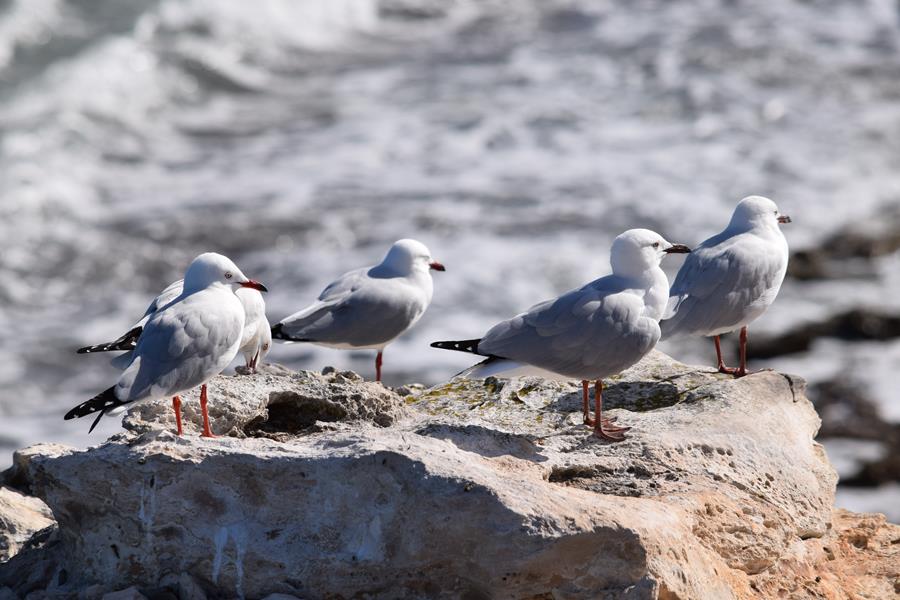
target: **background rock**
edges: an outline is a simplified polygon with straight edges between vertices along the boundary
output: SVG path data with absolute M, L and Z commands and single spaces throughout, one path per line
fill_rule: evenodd
M 218 377 L 210 387 L 215 429 L 232 435 L 211 440 L 172 435 L 168 401 L 133 409 L 126 419 L 130 430 L 87 452 L 38 445 L 17 456 L 17 477 L 51 506 L 60 526 L 56 588 L 72 590 L 102 584 L 102 591 L 164 589 L 177 594 L 261 598 L 274 593 L 306 598 L 397 597 L 494 598 L 758 598 L 797 592 L 797 574 L 832 573 L 828 589 L 848 589 L 865 579 L 865 590 L 893 587 L 889 565 L 897 554 L 887 540 L 898 532 L 873 516 L 835 532 L 831 510 L 836 476 L 814 437 L 820 423 L 805 395 L 802 379 L 767 371 L 736 380 L 655 354 L 608 384 L 603 400 L 611 415 L 632 428 L 626 441 L 614 445 L 597 440 L 580 421 L 581 386 L 533 380 L 454 381 L 428 390 L 406 389 L 404 397 L 348 373 L 293 373 L 277 370 L 255 377 Z M 826 559 L 837 543 L 858 537 L 850 529 L 869 532 L 853 568 Z M 0 585 L 13 586 L 2 570 Z

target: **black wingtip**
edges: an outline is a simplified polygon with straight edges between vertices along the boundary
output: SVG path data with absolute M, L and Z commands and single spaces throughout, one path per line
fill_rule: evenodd
M 106 343 L 79 348 L 76 351 L 77 354 L 82 354 L 99 352 L 120 351 L 129 351 L 135 348 L 139 337 L 142 332 L 142 326 L 138 326 L 129 331 L 116 340 Z
M 482 339 L 477 339 L 450 341 L 439 341 L 431 343 L 430 346 L 437 348 L 456 351 L 476 354 L 480 354 L 478 350 L 478 345 Z
M 106 411 L 102 410 L 98 412 L 97 416 L 93 422 L 89 429 L 89 434 L 92 433 L 99 423 L 101 419 L 104 415 Z
M 68 420 L 85 416 L 97 412 L 99 413 L 90 428 L 89 433 L 93 431 L 99 423 L 101 417 L 110 409 L 127 403 L 119 400 L 115 394 L 115 385 L 105 390 L 93 398 L 74 407 L 64 415 L 64 420 Z
M 271 327 L 272 338 L 285 341 L 298 342 L 310 342 L 315 341 L 307 338 L 299 338 L 293 337 L 283 331 L 283 323 L 278 323 Z

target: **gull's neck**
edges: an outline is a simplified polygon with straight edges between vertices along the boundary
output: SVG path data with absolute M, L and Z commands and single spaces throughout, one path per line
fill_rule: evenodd
M 668 301 L 669 291 L 668 279 L 659 264 L 648 267 L 638 275 L 618 275 L 628 282 L 628 286 L 639 293 L 643 291 L 643 298 L 645 305 L 644 315 L 658 321 L 662 318 Z

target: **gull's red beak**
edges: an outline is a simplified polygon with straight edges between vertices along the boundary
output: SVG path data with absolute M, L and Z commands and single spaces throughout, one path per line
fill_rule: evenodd
M 430 269 L 442 272 L 446 270 L 444 266 L 444 265 L 437 261 L 433 261 L 429 263 L 429 265 Z
M 779 215 L 777 219 L 779 224 L 783 224 L 790 223 L 792 222 L 790 216 L 786 215 Z
M 240 283 L 240 287 L 245 287 L 255 289 L 261 292 L 269 292 L 266 286 L 259 282 L 254 280 L 247 280 L 249 281 Z

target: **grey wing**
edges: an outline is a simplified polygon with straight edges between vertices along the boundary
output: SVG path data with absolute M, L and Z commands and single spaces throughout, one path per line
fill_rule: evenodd
M 172 395 L 195 386 L 221 371 L 236 354 L 243 325 L 243 312 L 223 310 L 215 305 L 184 306 L 156 313 L 150 317 L 134 350 L 132 361 L 116 385 L 116 395 L 121 400 L 131 401 Z
M 576 378 L 594 378 L 617 372 L 633 363 L 630 357 L 635 356 L 634 362 L 654 346 L 659 336 L 658 328 L 652 320 L 643 316 L 644 304 L 638 296 L 623 292 L 607 293 L 587 285 L 553 300 L 536 305 L 528 311 L 497 325 L 486 334 L 478 346 L 480 352 L 529 364 Z
M 663 339 L 677 335 L 701 334 L 736 325 L 746 318 L 752 304 L 764 296 L 770 290 L 778 287 L 783 276 L 783 261 L 770 245 L 756 241 L 751 238 L 743 238 L 727 245 L 723 248 L 701 248 L 688 256 L 671 287 L 668 314 L 672 315 L 660 323 Z
M 340 300 L 365 284 L 368 279 L 367 273 L 369 269 L 368 267 L 349 271 L 325 287 L 318 297 L 318 301 L 323 302 L 331 302 Z
M 344 300 L 364 283 L 366 269 L 358 269 L 345 274 L 327 286 L 319 295 L 316 302 L 286 317 L 279 322 L 282 326 L 284 331 L 292 338 L 299 340 L 306 337 L 305 330 L 323 319 L 328 319 L 330 314 Z
M 152 301 L 146 310 L 139 324 L 143 324 L 149 316 L 168 305 L 179 296 L 180 296 L 183 290 L 183 279 L 180 279 L 170 284 Z
M 380 279 L 363 283 L 342 292 L 332 289 L 328 295 L 312 306 L 282 321 L 283 328 L 292 338 L 325 344 L 361 347 L 375 347 L 393 340 L 411 326 L 424 312 L 425 302 L 420 293 L 403 280 Z
M 139 335 L 143 336 L 143 329 L 150 318 L 159 310 L 164 308 L 180 296 L 183 290 L 183 279 L 179 279 L 168 286 L 151 302 L 141 319 L 133 326 L 133 330 L 139 328 Z M 126 369 L 131 363 L 134 357 L 133 352 L 135 347 L 133 347 L 125 353 L 111 359 L 110 364 L 115 368 L 121 370 Z M 133 342 L 134 346 L 138 342 Z

